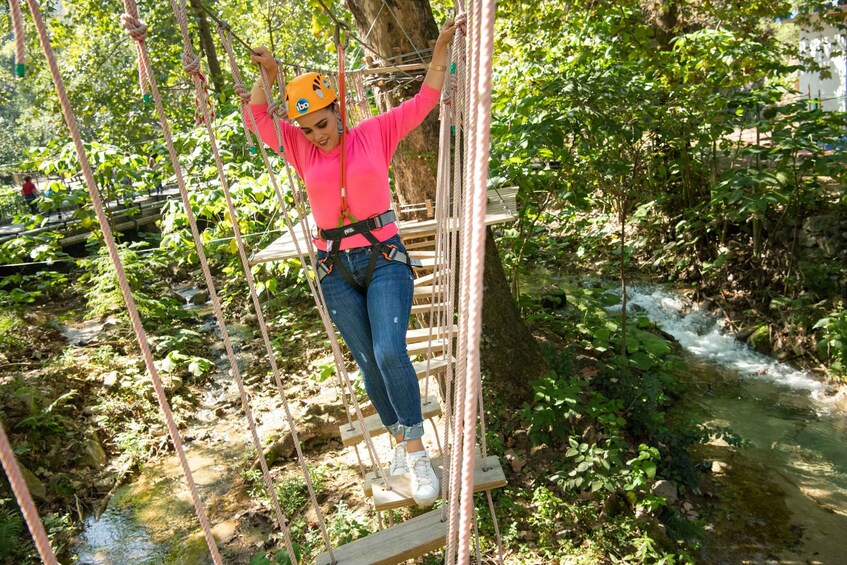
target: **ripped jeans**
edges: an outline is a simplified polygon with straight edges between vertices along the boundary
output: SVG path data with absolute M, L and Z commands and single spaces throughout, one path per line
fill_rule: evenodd
M 372 252 L 371 247 L 361 247 L 339 252 L 333 270 L 320 282 L 330 316 L 356 360 L 363 378 L 366 391 L 386 428 L 394 435 L 401 434 L 406 441 L 423 437 L 423 421 L 421 409 L 421 397 L 417 376 L 407 353 L 406 332 L 410 316 L 414 286 L 411 269 L 408 265 L 379 256 L 366 295 L 351 286 L 338 269 L 344 267 L 359 284 L 363 284 Z M 398 235 L 383 242 L 405 251 Z M 328 253 L 318 250 L 318 260 L 324 259 Z

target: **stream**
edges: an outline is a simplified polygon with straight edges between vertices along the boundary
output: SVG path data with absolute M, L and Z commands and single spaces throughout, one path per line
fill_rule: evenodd
M 706 532 L 697 563 L 847 563 L 847 557 L 842 536 L 847 532 L 847 415 L 835 409 L 822 384 L 805 373 L 754 351 L 723 330 L 723 321 L 682 299 L 678 294 L 658 287 L 636 285 L 628 290 L 629 307 L 642 312 L 678 341 L 685 352 L 689 393 L 674 407 L 672 418 L 728 428 L 740 437 L 744 444 L 734 448 L 719 440 L 703 447 L 697 455 L 712 464 L 709 476 L 718 501 L 707 502 L 702 520 Z

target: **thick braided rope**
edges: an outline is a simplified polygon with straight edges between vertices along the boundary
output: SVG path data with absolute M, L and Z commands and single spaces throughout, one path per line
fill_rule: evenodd
M 132 325 L 148 371 L 150 373 L 156 395 L 192 496 L 196 512 L 215 563 L 221 565 L 223 563 L 210 529 L 204 507 L 192 475 L 182 444 L 178 429 L 174 420 L 157 370 L 154 364 L 152 353 L 131 292 L 104 209 L 78 128 L 40 11 L 37 0 L 27 0 L 43 47 L 60 102 L 65 120 L 72 136 L 82 171 L 108 250 L 112 262 L 115 268 L 120 288 L 124 298 Z
M 460 516 L 460 462 L 465 454 L 463 452 L 464 444 L 462 435 L 464 431 L 462 407 L 466 405 L 467 387 L 468 304 L 469 294 L 470 232 L 472 227 L 469 222 L 472 186 L 471 179 L 475 158 L 474 129 L 476 105 L 472 104 L 471 85 L 475 80 L 476 67 L 474 63 L 476 52 L 475 34 L 478 21 L 475 13 L 469 11 L 467 25 L 470 42 L 470 55 L 466 60 L 466 72 L 463 86 L 465 99 L 467 103 L 464 116 L 465 132 L 463 139 L 465 163 L 463 170 L 463 188 L 461 195 L 460 225 L 461 229 L 460 242 L 461 254 L 459 284 L 459 328 L 456 379 L 455 404 L 457 408 L 453 416 L 453 430 L 454 452 L 451 460 L 450 489 L 450 514 L 448 522 L 448 542 L 447 547 L 448 563 L 454 563 L 458 542 L 457 535 Z
M 128 34 L 135 42 L 138 65 L 139 84 L 142 98 L 146 100 L 149 93 L 148 88 L 147 74 L 142 66 L 142 49 L 144 48 L 148 27 L 146 23 L 138 17 L 137 10 L 133 12 L 126 8 L 128 2 L 124 2 L 126 12 L 121 17 L 121 22 Z
M 293 238 L 296 250 L 314 298 L 320 316 L 331 345 L 338 376 L 341 381 L 342 398 L 348 415 L 348 422 L 352 430 L 349 412 L 349 406 L 346 398 L 348 393 L 352 400 L 357 420 L 361 427 L 367 448 L 375 469 L 387 486 L 389 483 L 385 471 L 380 462 L 369 431 L 364 424 L 364 417 L 346 368 L 341 351 L 326 308 L 321 286 L 315 282 L 308 271 L 308 266 L 312 266 L 312 271 L 316 272 L 316 255 L 311 245 L 307 245 L 309 263 L 305 259 L 299 241 L 291 224 L 285 201 L 276 181 L 276 176 L 264 150 L 264 144 L 259 144 L 269 177 L 275 188 L 280 207 L 283 211 L 282 215 Z M 292 190 L 299 217 L 300 227 L 304 234 L 312 233 L 306 206 L 305 188 L 297 175 L 293 174 L 285 154 L 279 124 L 274 120 L 278 143 L 289 183 L 294 184 L 295 178 L 300 190 Z M 263 69 L 259 69 L 262 74 L 262 84 L 268 99 L 272 96 L 272 88 Z M 282 69 L 279 69 L 277 76 L 277 86 L 284 92 L 285 87 Z M 254 116 L 248 105 L 250 120 L 255 131 L 259 131 Z M 362 476 L 366 475 L 363 469 Z M 357 457 L 362 464 L 357 452 Z
M 489 152 L 491 97 L 491 77 L 493 62 L 493 41 L 495 10 L 495 0 L 483 0 L 475 4 L 475 13 L 479 20 L 478 35 L 474 38 L 478 43 L 475 79 L 475 95 L 473 100 L 476 107 L 475 158 L 472 164 L 474 170 L 471 218 L 472 229 L 470 245 L 472 249 L 469 279 L 467 367 L 468 389 L 468 400 L 464 406 L 464 450 L 466 454 L 473 449 L 476 433 L 477 406 L 476 397 L 479 389 L 480 371 L 479 349 L 482 327 L 483 281 L 486 229 L 485 222 Z M 458 555 L 458 565 L 467 565 L 470 559 L 469 544 L 470 529 L 473 516 L 473 458 L 467 457 L 463 460 L 462 477 L 463 485 L 459 526 Z
M 212 123 L 210 109 L 201 93 L 204 89 L 204 81 L 198 69 L 188 69 L 193 78 L 201 115 L 207 131 L 219 178 L 226 202 L 228 216 L 232 224 L 234 236 L 259 327 L 274 380 L 280 395 L 287 421 L 310 498 L 315 510 L 328 551 L 332 553 L 331 544 L 325 523 L 324 517 L 317 499 L 302 449 L 294 420 L 272 347 L 266 321 L 259 301 L 234 206 Z M 170 0 L 171 7 L 177 17 L 184 44 L 184 60 L 195 60 L 184 11 L 185 7 L 184 1 Z
M 455 75 L 451 75 L 452 89 L 456 91 L 454 109 L 455 114 L 454 123 L 458 136 L 462 130 L 461 110 L 465 107 L 466 102 L 461 95 L 464 91 L 456 87 L 464 78 L 465 54 L 464 35 L 459 33 L 455 45 L 459 45 L 459 52 L 456 63 L 457 71 Z M 486 497 L 488 502 L 489 512 L 492 518 L 498 549 L 498 563 L 504 563 L 504 552 L 500 530 L 491 492 L 490 490 L 486 490 Z M 483 460 L 487 459 L 487 440 L 485 434 L 485 422 L 482 392 L 480 387 L 479 402 L 480 420 L 482 437 L 481 442 Z M 454 165 L 454 171 L 455 183 L 461 184 L 461 163 L 457 161 Z M 455 212 L 455 217 L 459 217 L 459 213 Z M 452 290 L 449 296 L 453 296 Z M 451 278 L 451 282 L 455 279 Z
M 264 450 L 256 427 L 249 400 L 227 328 L 221 305 L 204 250 L 201 237 L 191 205 L 169 125 L 153 73 L 150 72 L 151 66 L 148 50 L 142 38 L 130 31 L 134 21 L 139 21 L 136 0 L 124 0 L 125 13 L 120 19 L 133 39 L 137 42 L 139 59 L 139 68 L 149 83 L 162 131 L 171 160 L 183 205 L 191 231 L 206 285 L 231 369 L 231 373 L 239 391 L 239 395 L 259 461 L 267 491 L 273 493 L 275 489 L 264 455 Z M 282 511 L 277 497 L 271 496 L 271 501 L 278 525 L 283 534 L 292 563 L 297 563 L 288 529 L 288 521 Z
M 465 143 L 465 132 L 461 125 L 463 118 L 464 106 L 460 102 L 464 97 L 464 84 L 467 80 L 466 67 L 466 38 L 464 30 L 458 30 L 457 35 L 457 83 L 455 87 L 456 91 L 454 95 L 454 120 L 456 134 L 454 151 L 458 158 L 454 159 L 450 216 L 452 223 L 448 243 L 449 247 L 450 267 L 453 274 L 450 278 L 448 299 L 449 309 L 452 321 L 455 309 L 455 303 L 458 298 L 458 275 L 460 267 L 461 237 L 459 222 L 462 216 L 464 200 L 462 196 L 465 184 L 464 173 L 466 169 L 467 157 L 463 148 Z M 448 476 L 451 488 L 455 491 L 456 486 L 453 482 L 453 472 L 458 466 L 460 451 L 456 450 L 454 444 L 454 451 L 451 455 L 450 462 L 450 469 Z M 446 507 L 444 512 L 450 511 L 449 520 L 455 520 L 455 510 L 458 502 L 451 497 L 451 504 Z M 459 364 L 454 362 L 452 377 L 454 385 L 458 376 Z M 451 430 L 456 426 L 451 412 L 450 426 Z M 449 553 L 449 543 L 446 551 Z
M 60 565 L 50 545 L 49 540 L 30 493 L 16 460 L 11 446 L 2 424 L 0 422 L 0 460 L 18 503 L 32 536 L 39 554 L 43 562 L 49 565 Z
M 438 222 L 437 238 L 439 251 L 436 255 L 437 259 L 445 262 L 445 272 L 441 279 L 441 284 L 445 287 L 446 301 L 443 317 L 440 322 L 446 324 L 454 324 L 455 300 L 455 286 L 458 256 L 458 218 L 461 187 L 462 152 L 461 148 L 462 130 L 456 126 L 462 108 L 457 103 L 459 95 L 458 82 L 464 74 L 463 61 L 465 44 L 463 30 L 458 30 L 451 49 L 451 58 L 456 60 L 456 75 L 451 75 L 449 86 L 449 104 L 446 104 L 446 114 L 456 135 L 451 137 L 450 128 L 446 127 L 442 134 L 441 144 L 448 148 L 452 138 L 455 146 L 453 152 L 452 171 L 450 165 L 450 152 L 448 151 L 439 167 L 443 189 L 438 201 L 440 217 L 447 220 Z M 455 377 L 455 363 L 449 363 L 446 378 L 446 413 L 443 420 L 447 449 L 443 459 L 448 463 L 445 467 L 442 479 L 442 497 L 446 502 L 449 498 L 448 486 L 451 482 L 451 471 L 456 463 L 451 447 L 450 432 L 452 426 L 453 400 L 453 385 Z M 449 362 L 453 357 L 453 340 L 449 339 L 445 354 Z M 445 503 L 442 507 L 442 521 L 447 521 L 449 505 Z
M 9 0 L 10 12 L 13 28 L 15 43 L 15 65 L 14 76 L 22 79 L 25 75 L 26 50 L 22 11 L 21 12 L 20 0 Z
M 437 174 L 436 197 L 436 218 L 440 220 L 446 217 L 449 224 L 450 216 L 444 214 L 449 193 L 450 147 L 450 127 L 452 119 L 452 107 L 447 104 L 444 93 L 442 95 L 440 114 L 439 146 Z M 446 258 L 443 254 L 445 237 L 443 221 L 436 221 L 435 248 L 435 269 L 439 276 L 433 279 L 433 285 L 441 285 L 446 283 L 443 273 L 439 273 L 439 264 Z M 434 306 L 435 299 L 433 295 L 429 314 L 430 328 L 436 323 L 440 325 L 447 322 L 443 307 L 439 307 L 436 313 Z M 446 501 L 449 465 L 445 464 L 442 472 L 441 485 L 442 499 Z M 447 451 L 442 453 L 443 461 L 449 463 L 449 436 L 445 428 L 445 447 Z M 444 422 L 448 421 L 451 408 L 449 395 L 444 399 L 446 404 Z M 444 353 L 449 366 L 452 344 L 450 338 Z M 432 329 L 430 329 L 429 337 L 432 341 Z M 445 267 L 440 271 L 447 271 Z

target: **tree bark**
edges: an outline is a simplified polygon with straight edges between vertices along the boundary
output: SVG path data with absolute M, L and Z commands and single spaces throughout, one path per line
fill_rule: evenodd
M 199 2 L 201 0 L 189 0 L 197 18 L 201 49 L 206 56 L 210 77 L 214 86 L 214 90 L 219 93 L 224 92 L 224 79 L 217 55 L 215 46 L 206 15 Z
M 386 0 L 385 6 L 381 0 L 346 0 L 347 5 L 353 14 L 361 37 L 379 52 L 367 54 L 380 61 L 380 65 L 430 61 L 429 51 L 415 55 L 411 53 L 429 48 L 429 43 L 437 38 L 438 30 L 428 0 Z M 437 113 L 433 112 L 422 124 L 408 135 L 400 144 L 393 160 L 395 183 L 400 204 L 421 203 L 435 198 L 438 127 Z M 386 82 L 384 86 L 374 90 L 378 108 L 381 113 L 395 107 L 418 92 L 421 83 L 417 82 L 402 86 L 395 82 Z M 393 59 L 399 54 L 407 54 L 401 59 Z M 393 58 L 389 62 L 383 58 Z
M 483 323 L 484 346 L 481 351 L 481 361 L 486 377 L 486 389 L 510 408 L 520 407 L 527 399 L 531 389 L 529 383 L 549 370 L 538 344 L 521 319 L 519 310 L 511 294 L 491 231 L 487 231 L 485 256 Z M 386 0 L 384 7 L 382 0 L 345 0 L 354 16 L 360 36 L 380 53 L 371 55 L 379 58 L 394 56 L 394 47 L 404 54 L 428 46 L 430 41 L 437 38 L 438 31 L 428 0 Z M 435 198 L 438 145 L 438 115 L 434 111 L 422 125 L 405 138 L 392 162 L 398 196 L 401 203 L 416 203 Z M 386 111 L 418 92 L 420 83 L 416 82 L 404 89 L 388 84 L 376 93 L 380 113 Z M 422 60 L 416 55 L 404 61 L 391 61 L 390 64 Z M 423 58 L 429 60 L 428 52 Z

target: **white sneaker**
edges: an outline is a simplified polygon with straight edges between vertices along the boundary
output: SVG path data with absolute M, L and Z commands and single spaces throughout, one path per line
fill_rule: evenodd
M 430 458 L 427 454 L 426 456 L 420 456 L 410 457 L 407 463 L 410 470 L 411 485 L 413 498 L 416 504 L 420 506 L 430 506 L 437 500 L 439 493 L 439 481 L 432 467 Z
M 389 474 L 392 476 L 400 475 L 409 473 L 409 468 L 407 464 L 407 457 L 406 442 L 401 442 L 396 444 L 393 453 L 393 457 L 390 466 L 390 470 Z

